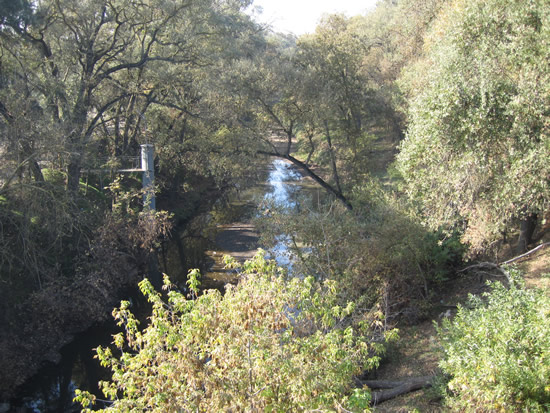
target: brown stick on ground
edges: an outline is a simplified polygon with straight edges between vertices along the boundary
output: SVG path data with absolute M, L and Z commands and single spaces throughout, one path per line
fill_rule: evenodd
M 546 242 L 534 248 L 533 249 L 513 258 L 501 263 L 500 265 L 509 264 L 521 259 L 539 250 L 548 246 L 550 246 L 550 242 Z

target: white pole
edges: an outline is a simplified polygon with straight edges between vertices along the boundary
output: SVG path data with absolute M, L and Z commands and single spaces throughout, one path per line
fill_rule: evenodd
M 143 172 L 142 185 L 144 193 L 143 198 L 144 210 L 156 210 L 154 187 L 154 146 L 151 144 L 143 144 L 141 147 L 141 168 Z

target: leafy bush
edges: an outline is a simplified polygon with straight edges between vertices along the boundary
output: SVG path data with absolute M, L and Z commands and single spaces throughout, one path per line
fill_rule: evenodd
M 417 202 L 428 224 L 434 229 L 439 227 L 464 228 L 463 241 L 468 243 L 471 256 L 490 252 L 503 233 L 512 229 L 517 221 L 539 211 L 546 211 L 550 202 L 550 186 L 546 183 L 550 164 L 550 131 L 548 127 L 550 110 L 550 65 L 547 57 L 550 43 L 550 14 L 547 0 L 458 0 L 445 1 L 424 41 L 425 57 L 411 60 L 411 65 L 403 71 L 400 84 L 408 99 L 408 134 L 401 144 L 396 166 L 405 182 L 404 189 L 408 196 Z
M 265 260 L 259 253 L 255 259 L 244 264 L 242 278 L 237 286 L 228 286 L 225 296 L 215 290 L 210 290 L 191 301 L 177 291 L 169 291 L 166 303 L 146 279 L 140 283 L 141 290 L 154 307 L 147 327 L 140 329 L 126 301 L 113 314 L 126 331 L 113 337 L 119 353 L 109 348 L 98 348 L 98 355 L 102 363 L 113 370 L 112 382 L 101 383 L 104 394 L 115 402 L 103 411 L 299 411 L 315 409 L 336 409 L 343 407 L 357 411 L 368 410 L 370 395 L 367 389 L 353 389 L 353 377 L 378 365 L 378 356 L 383 350 L 382 343 L 373 340 L 371 326 L 375 321 L 358 315 L 353 302 L 344 307 L 336 305 L 338 289 L 334 281 L 317 282 L 311 277 L 303 279 L 287 279 L 274 262 Z M 79 391 L 77 399 L 87 406 L 94 396 Z M 192 272 L 189 285 L 196 290 L 196 272 Z M 169 289 L 170 282 L 165 277 L 165 288 Z
M 550 320 L 550 298 L 540 290 L 526 288 L 519 281 L 517 277 L 509 289 L 498 283 L 493 283 L 491 293 L 486 294 L 486 301 L 482 301 L 479 297 L 470 297 L 469 308 L 461 307 L 453 321 L 445 320 L 439 333 L 444 349 L 444 358 L 440 364 L 444 371 L 452 376 L 448 386 L 452 393 L 448 403 L 455 409 L 461 409 L 481 411 L 523 411 L 538 412 L 547 411 L 550 407 Z

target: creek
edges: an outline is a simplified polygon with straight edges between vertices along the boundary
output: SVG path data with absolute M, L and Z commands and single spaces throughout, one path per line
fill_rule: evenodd
M 260 237 L 251 221 L 260 214 L 269 213 L 269 208 L 297 209 L 299 195 L 312 190 L 292 164 L 277 158 L 270 164 L 264 181 L 243 190 L 234 193 L 214 206 L 211 211 L 195 218 L 182 233 L 176 235 L 170 244 L 165 247 L 161 254 L 162 271 L 170 275 L 171 280 L 183 290 L 188 271 L 193 268 L 198 268 L 202 274 L 202 287 L 206 289 L 213 288 L 222 289 L 225 284 L 237 282 L 236 274 L 224 269 L 223 256 L 230 255 L 238 261 L 242 262 L 253 257 L 260 246 Z M 268 253 L 279 265 L 287 266 L 291 264 L 287 242 L 289 238 L 281 233 L 275 246 L 269 249 Z
M 299 208 L 299 196 L 312 196 L 316 191 L 290 163 L 276 158 L 260 176 L 259 182 L 248 188 L 236 191 L 224 199 L 217 202 L 210 211 L 194 218 L 183 231 L 173 234 L 171 241 L 163 245 L 158 254 L 161 271 L 170 275 L 171 281 L 184 291 L 188 269 L 199 268 L 203 276 L 201 280 L 202 288 L 215 288 L 223 291 L 224 284 L 238 282 L 237 274 L 224 268 L 223 257 L 226 253 L 241 262 L 254 256 L 260 244 L 260 236 L 251 222 L 256 215 L 269 213 L 269 209 L 274 207 L 292 209 Z M 93 327 L 83 332 L 61 350 L 62 358 L 60 364 L 47 364 L 22 387 L 19 396 L 8 403 L 0 404 L 0 413 L 9 412 L 25 413 L 76 412 L 81 409 L 72 402 L 75 388 L 89 390 L 102 398 L 97 385 L 97 381 L 108 379 L 110 373 L 99 366 L 99 362 L 93 358 L 97 346 L 107 346 L 111 344 L 113 334 L 119 331 L 114 322 L 110 321 Z M 280 234 L 274 247 L 267 251 L 281 266 L 292 267 L 292 261 L 289 253 L 288 236 Z M 128 291 L 127 296 L 131 298 L 137 312 L 143 312 L 147 306 L 139 297 L 137 291 Z

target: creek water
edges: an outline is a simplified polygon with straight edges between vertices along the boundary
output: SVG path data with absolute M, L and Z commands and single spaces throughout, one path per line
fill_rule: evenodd
M 216 288 L 222 290 L 225 284 L 238 282 L 238 274 L 224 269 L 223 256 L 228 254 L 240 261 L 252 258 L 260 245 L 260 237 L 251 222 L 256 215 L 269 213 L 270 208 L 297 209 L 299 194 L 311 192 L 311 186 L 305 183 L 301 174 L 288 162 L 275 159 L 261 176 L 265 178 L 248 188 L 238 191 L 213 206 L 212 210 L 193 219 L 182 232 L 174 234 L 171 241 L 162 246 L 159 256 L 160 269 L 169 275 L 173 282 L 184 291 L 188 269 L 199 268 L 203 274 L 202 288 Z M 101 400 L 97 382 L 109 378 L 108 371 L 100 367 L 98 361 L 93 358 L 97 346 L 107 346 L 111 344 L 113 334 L 119 331 L 112 320 L 93 327 L 77 336 L 74 341 L 61 350 L 62 362 L 44 366 L 37 375 L 24 385 L 19 397 L 0 407 L 0 412 L 35 413 L 62 412 L 80 412 L 80 407 L 72 402 L 75 388 L 88 390 L 96 394 Z M 268 254 L 282 266 L 292 267 L 292 262 L 288 246 L 288 236 L 280 234 L 274 247 L 268 250 Z M 139 298 L 135 303 L 139 307 Z
M 272 205 L 276 208 L 282 208 L 291 212 L 297 209 L 299 201 L 298 196 L 304 188 L 302 175 L 290 164 L 281 160 L 275 160 L 273 163 L 275 169 L 270 173 L 268 181 L 272 190 L 265 193 L 264 198 L 268 205 Z M 288 234 L 279 234 L 275 236 L 275 245 L 268 250 L 269 254 L 271 258 L 275 259 L 279 266 L 285 266 L 290 272 L 292 268 L 292 258 L 289 247 L 291 240 Z
M 252 223 L 253 219 L 259 215 L 269 213 L 271 208 L 281 208 L 292 210 L 297 208 L 300 194 L 311 191 L 310 187 L 293 165 L 285 161 L 276 159 L 268 167 L 265 180 L 241 191 L 235 193 L 215 206 L 207 213 L 197 217 L 187 226 L 186 230 L 176 236 L 170 244 L 166 245 L 162 253 L 162 270 L 170 276 L 171 280 L 183 290 L 189 269 L 198 268 L 203 275 L 201 282 L 204 289 L 212 288 L 223 289 L 224 284 L 237 282 L 237 274 L 224 268 L 223 255 L 230 255 L 238 261 L 242 262 L 253 257 L 260 246 L 260 236 Z M 276 245 L 268 250 L 269 256 L 275 259 L 280 266 L 292 265 L 289 256 L 288 237 L 281 233 Z

